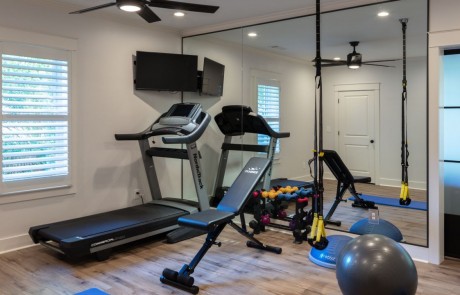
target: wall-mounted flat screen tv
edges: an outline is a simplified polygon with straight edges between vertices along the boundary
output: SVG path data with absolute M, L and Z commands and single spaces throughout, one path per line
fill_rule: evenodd
M 213 96 L 222 96 L 223 94 L 224 74 L 225 70 L 225 66 L 217 62 L 205 57 L 204 59 L 202 77 L 201 94 Z
M 189 55 L 166 53 L 152 52 L 136 51 L 135 74 L 135 90 L 178 91 L 186 91 L 197 92 L 197 65 L 198 57 L 195 55 Z

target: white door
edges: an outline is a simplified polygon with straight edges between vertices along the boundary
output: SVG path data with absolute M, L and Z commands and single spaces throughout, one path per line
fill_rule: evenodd
M 372 90 L 348 90 L 346 91 L 339 91 L 336 93 L 338 97 L 338 152 L 350 171 L 355 176 L 366 176 L 371 177 L 372 182 L 376 183 L 375 163 L 376 129 L 378 122 L 376 119 L 376 94 L 378 97 L 378 91 Z

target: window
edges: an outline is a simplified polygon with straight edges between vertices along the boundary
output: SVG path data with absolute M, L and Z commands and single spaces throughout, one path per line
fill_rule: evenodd
M 5 43 L 1 45 L 1 76 L 2 98 L 0 120 L 1 118 L 1 139 L 2 151 L 0 159 L 1 163 L 1 182 L 0 186 L 2 194 L 32 191 L 70 186 L 69 93 L 70 53 L 65 50 L 59 50 L 21 44 Z
M 442 59 L 442 77 L 440 107 L 440 127 L 441 171 L 443 179 L 444 193 L 444 215 L 445 231 L 444 235 L 445 239 L 445 255 L 453 257 L 460 258 L 460 252 L 458 246 L 458 225 L 460 222 L 460 138 L 458 128 L 460 121 L 460 88 L 458 82 L 460 78 L 459 68 L 460 66 L 460 49 L 445 50 Z
M 257 113 L 263 117 L 274 131 L 279 132 L 280 130 L 280 113 L 279 109 L 280 103 L 280 85 L 279 80 L 256 77 L 257 108 Z M 266 135 L 258 135 L 257 141 L 259 145 L 269 145 L 269 137 Z M 280 153 L 280 145 L 278 140 L 276 147 L 275 153 Z
M 445 213 L 453 215 L 460 216 L 460 184 L 459 180 L 460 164 L 460 138 L 458 128 L 460 121 L 460 90 L 458 82 L 460 77 L 459 69 L 460 65 L 460 50 L 449 50 L 444 52 L 443 61 L 443 70 L 442 99 L 440 107 L 441 119 L 441 127 L 440 134 L 442 134 L 441 148 L 443 152 L 441 160 L 443 163 L 444 181 Z

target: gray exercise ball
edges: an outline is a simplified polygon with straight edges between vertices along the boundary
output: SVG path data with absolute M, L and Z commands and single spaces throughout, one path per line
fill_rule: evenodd
M 347 243 L 339 254 L 336 265 L 336 275 L 340 289 L 344 295 L 412 295 L 416 293 L 418 281 L 417 271 L 414 263 L 410 256 L 403 247 L 393 240 L 385 236 L 376 234 L 366 234 L 358 237 Z

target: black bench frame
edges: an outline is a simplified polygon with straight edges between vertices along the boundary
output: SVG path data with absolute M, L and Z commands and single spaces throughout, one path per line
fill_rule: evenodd
M 366 209 L 377 209 L 374 202 L 364 200 L 361 196 L 361 194 L 356 191 L 354 184 L 357 183 L 371 183 L 371 177 L 353 176 L 336 151 L 332 150 L 323 150 L 323 160 L 337 180 L 337 187 L 335 200 L 324 220 L 326 224 L 333 224 L 339 226 L 341 225 L 341 221 L 335 220 L 330 220 L 340 202 L 345 202 L 348 200 L 343 198 L 344 193 L 348 190 L 354 198 L 353 207 L 358 207 Z
M 253 234 L 248 232 L 246 226 L 243 209 L 251 196 L 253 191 L 269 168 L 271 163 L 269 159 L 255 157 L 250 159 L 223 198 L 216 209 L 210 209 L 182 217 L 178 219 L 179 225 L 194 228 L 208 233 L 205 242 L 198 252 L 189 264 L 184 264 L 179 272 L 165 268 L 160 279 L 161 282 L 194 294 L 198 293 L 199 287 L 194 285 L 194 278 L 190 276 L 194 271 L 209 249 L 214 245 L 221 246 L 217 239 L 227 224 L 228 224 L 249 240 L 246 244 L 247 246 L 280 254 L 283 250 L 278 247 L 274 247 L 266 245 L 254 237 Z M 241 227 L 232 221 L 238 214 L 241 219 Z

